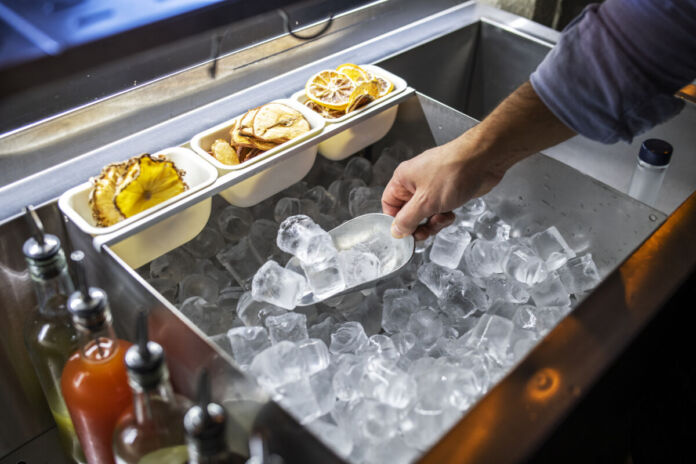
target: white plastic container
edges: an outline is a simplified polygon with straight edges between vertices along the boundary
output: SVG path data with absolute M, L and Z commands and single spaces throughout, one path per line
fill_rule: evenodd
M 394 89 L 389 94 L 345 115 L 335 119 L 323 118 L 329 129 L 334 129 L 335 125 L 340 125 L 360 116 L 363 112 L 381 107 L 385 109 L 357 124 L 320 143 L 318 149 L 319 153 L 330 160 L 341 160 L 376 142 L 385 136 L 393 125 L 398 111 L 398 105 L 389 106 L 387 103 L 398 96 L 408 88 L 405 80 L 379 67 L 372 65 L 360 65 L 367 71 L 388 80 L 394 84 Z M 293 94 L 292 99 L 304 106 L 307 99 L 304 89 Z
M 246 179 L 221 192 L 220 195 L 233 205 L 243 207 L 252 206 L 279 192 L 302 179 L 310 170 L 316 157 L 317 149 L 316 145 L 307 148 L 298 153 L 292 150 L 293 146 L 303 141 L 320 134 L 325 124 L 324 119 L 319 115 L 296 102 L 288 99 L 280 99 L 272 102 L 285 104 L 301 112 L 310 124 L 310 130 L 306 133 L 280 145 L 238 165 L 226 165 L 220 162 L 207 152 L 215 139 L 222 138 L 229 141 L 229 132 L 235 122 L 241 115 L 198 134 L 191 139 L 191 147 L 201 158 L 215 166 L 220 176 L 220 183 L 241 174 L 255 164 L 272 157 L 281 160 L 261 172 Z
M 150 215 L 182 199 L 187 196 L 212 184 L 217 179 L 217 172 L 214 167 L 203 161 L 189 149 L 178 147 L 171 147 L 156 153 L 174 162 L 177 168 L 184 171 L 183 177 L 189 188 L 185 191 L 159 204 L 109 227 L 98 227 L 93 219 L 88 200 L 92 184 L 90 180 L 67 191 L 59 198 L 58 205 L 63 213 L 84 232 L 92 236 L 111 234 L 133 223 L 145 220 Z M 210 213 L 210 199 L 207 199 L 116 244 L 113 249 L 129 266 L 136 268 L 187 242 L 198 234 L 206 224 Z

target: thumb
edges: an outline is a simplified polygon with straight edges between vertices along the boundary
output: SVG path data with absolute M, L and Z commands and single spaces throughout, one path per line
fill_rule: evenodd
M 414 195 L 399 211 L 396 215 L 391 227 L 391 233 L 396 238 L 402 238 L 414 233 L 421 220 L 428 217 L 433 213 L 428 209 L 426 204 L 419 195 Z

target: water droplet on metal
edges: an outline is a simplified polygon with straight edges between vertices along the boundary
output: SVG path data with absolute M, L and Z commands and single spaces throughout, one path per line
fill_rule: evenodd
M 649 220 L 653 222 L 657 220 L 657 216 L 654 214 L 650 214 L 649 216 Z

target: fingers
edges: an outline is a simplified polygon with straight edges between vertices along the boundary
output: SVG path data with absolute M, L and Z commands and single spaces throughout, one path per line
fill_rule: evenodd
M 455 216 L 453 212 L 446 212 L 444 213 L 436 214 L 429 218 L 427 223 L 417 228 L 414 234 L 414 238 L 417 240 L 425 240 L 428 236 L 437 234 L 441 230 L 454 222 Z
M 391 228 L 392 235 L 396 238 L 402 238 L 414 233 L 421 220 L 435 213 L 427 200 L 417 192 L 414 196 L 402 206 L 396 215 Z
M 389 182 L 383 193 L 381 202 L 383 211 L 384 213 L 395 217 L 404 204 L 410 200 L 412 196 L 412 192 L 402 185 L 398 171 L 397 171 Z

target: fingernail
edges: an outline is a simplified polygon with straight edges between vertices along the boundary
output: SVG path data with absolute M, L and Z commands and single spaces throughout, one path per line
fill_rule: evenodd
M 393 237 L 399 239 L 405 237 L 406 235 L 397 225 L 394 221 L 391 226 L 391 233 Z

